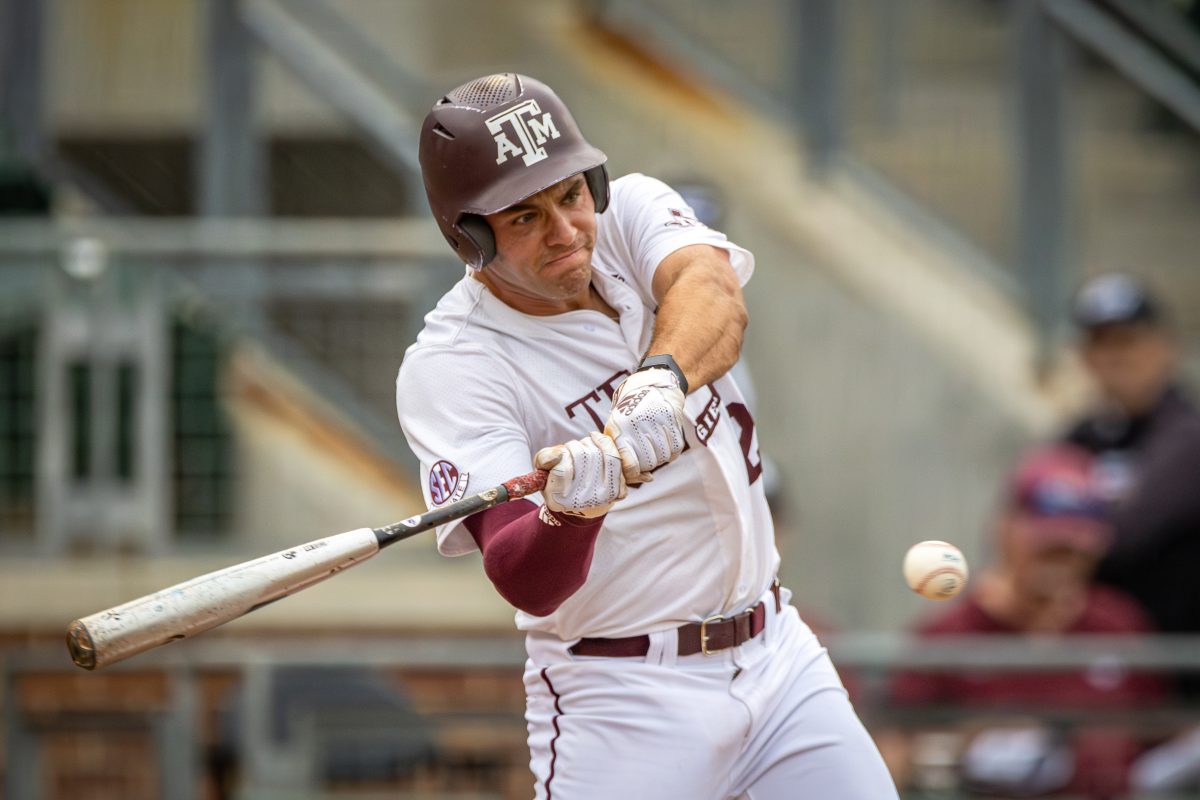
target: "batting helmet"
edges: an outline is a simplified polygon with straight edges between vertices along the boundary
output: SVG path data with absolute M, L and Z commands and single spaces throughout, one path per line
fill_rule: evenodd
M 419 157 L 429 205 L 443 234 L 458 256 L 468 265 L 481 270 L 496 254 L 494 234 L 483 216 L 500 211 L 571 176 L 583 173 L 599 214 L 608 205 L 608 179 L 605 154 L 585 141 L 567 107 L 549 87 L 534 79 L 511 72 L 480 77 L 454 89 L 436 103 L 426 117 L 421 132 Z

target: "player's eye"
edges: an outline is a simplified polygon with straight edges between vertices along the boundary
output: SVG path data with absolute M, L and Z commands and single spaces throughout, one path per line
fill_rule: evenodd
M 580 189 L 576 188 L 571 190 L 563 197 L 563 205 L 572 205 L 580 198 Z
M 521 214 L 512 219 L 512 224 L 517 225 L 525 225 L 531 223 L 534 219 L 536 215 L 531 212 L 527 213 Z

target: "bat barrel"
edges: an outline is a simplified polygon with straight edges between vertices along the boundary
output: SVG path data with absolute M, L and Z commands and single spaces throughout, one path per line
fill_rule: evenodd
M 372 529 L 363 528 L 312 542 L 207 574 L 104 611 L 73 621 L 67 630 L 67 644 L 73 662 L 82 669 L 94 670 L 167 643 L 203 632 L 323 580 L 374 555 L 380 547 Z
M 73 662 L 78 666 L 85 669 L 92 670 L 96 668 L 96 656 L 94 644 L 85 624 L 79 620 L 75 620 L 70 624 L 67 634 L 67 644 Z
M 395 524 L 376 529 L 364 528 L 325 538 L 205 575 L 96 614 L 73 621 L 67 631 L 67 645 L 74 664 L 92 671 L 164 644 L 208 630 L 325 579 L 376 554 L 380 548 L 435 527 L 543 489 L 548 474 L 543 469 L 511 479 L 501 485 Z

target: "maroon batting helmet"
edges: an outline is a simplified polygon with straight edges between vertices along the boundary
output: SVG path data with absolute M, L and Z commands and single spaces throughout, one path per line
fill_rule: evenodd
M 608 179 L 605 154 L 585 141 L 567 107 L 549 87 L 534 79 L 513 72 L 480 77 L 454 89 L 438 101 L 425 118 L 420 137 L 420 162 L 429 204 L 442 233 L 458 255 L 467 264 L 480 270 L 495 256 L 495 241 L 491 228 L 482 216 L 503 210 L 573 175 L 583 173 L 599 214 L 608 205 Z

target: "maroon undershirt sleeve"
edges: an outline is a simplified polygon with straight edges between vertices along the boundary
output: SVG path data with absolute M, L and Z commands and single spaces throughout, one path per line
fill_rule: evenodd
M 603 516 L 587 520 L 578 520 L 547 510 L 548 515 L 561 524 L 552 525 L 539 518 L 539 507 L 529 500 L 521 499 L 480 512 L 466 519 L 465 525 L 482 552 L 485 571 L 499 593 L 513 606 L 534 616 L 545 616 L 552 613 L 584 584 L 590 568 L 595 543 L 603 523 Z

